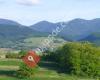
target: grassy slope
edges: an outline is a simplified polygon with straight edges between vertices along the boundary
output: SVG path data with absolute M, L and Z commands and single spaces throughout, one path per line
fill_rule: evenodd
M 31 46 L 35 46 L 40 45 L 43 40 L 47 38 L 45 37 L 31 37 L 33 38 L 28 38 L 23 41 L 27 44 L 25 45 Z
M 28 38 L 24 40 L 24 44 L 25 46 L 30 47 L 37 48 L 35 47 L 41 46 L 45 39 L 49 39 L 46 37 L 31 37 L 33 38 Z M 54 40 L 54 42 L 53 46 L 55 46 L 56 44 L 56 46 L 66 41 L 62 40 L 64 39 L 58 38 L 54 38 L 57 40 Z
M 12 42 L 12 41 L 9 41 L 9 42 L 5 41 L 5 44 L 4 41 L 3 41 L 2 42 L 0 41 L 0 46 L 6 47 L 5 48 L 13 48 L 13 49 L 19 49 L 20 50 L 20 49 L 33 49 L 39 46 L 39 45 L 41 45 L 44 40 L 47 39 L 47 37 L 35 37 L 34 35 L 33 37 L 27 37 L 26 39 L 18 39 L 18 40 Z M 62 41 L 63 42 L 64 40 L 60 38 L 57 38 L 57 40 L 60 40 L 60 43 Z M 57 42 L 56 44 L 58 44 Z M 2 39 L 3 40 L 3 39 Z M 59 41 L 58 42 L 59 42 Z M 4 46 L 3 46 L 4 45 Z

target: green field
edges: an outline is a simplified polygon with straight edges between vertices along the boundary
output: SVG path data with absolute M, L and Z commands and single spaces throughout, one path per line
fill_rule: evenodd
M 23 62 L 21 60 L 13 59 L 5 59 L 3 60 L 4 59 L 0 60 L 0 80 L 98 80 L 96 79 L 91 79 L 85 78 L 87 79 L 84 78 L 73 76 L 62 73 L 60 73 L 58 72 L 56 64 L 51 62 L 46 62 L 44 61 L 40 62 L 39 67 L 39 72 L 36 73 L 32 79 L 28 78 L 30 79 L 20 79 L 15 76 L 16 70 L 20 69 L 19 68 L 18 66 Z
M 21 60 L 15 59 L 4 59 L 6 60 L 0 59 L 0 66 L 7 66 L 5 65 L 10 66 L 17 66 L 21 64 L 23 62 Z
M 37 47 L 39 46 L 43 44 L 41 43 L 43 43 L 45 39 L 49 39 L 46 37 L 31 37 L 33 38 L 28 38 L 24 40 L 24 45 L 28 47 L 34 47 L 32 48 Z M 58 46 L 58 45 L 63 43 L 64 42 L 66 41 L 60 38 L 56 38 L 54 41 L 54 44 L 52 45 L 56 46 L 54 45 Z
M 31 49 L 35 48 L 40 45 L 41 45 L 44 40 L 48 38 L 46 37 L 36 37 L 32 36 L 34 37 L 29 37 L 22 39 L 14 41 L 12 41 L 6 40 L 8 41 L 1 40 L 0 45 L 2 47 L 15 49 L 19 50 L 23 49 L 27 50 L 25 49 Z M 58 43 L 55 44 L 57 44 L 60 42 L 60 43 L 64 41 L 64 40 L 60 38 L 56 38 L 58 41 L 57 40 Z M 60 40 L 61 41 L 59 41 L 59 40 Z M 4 44 L 4 42 L 5 42 L 5 43 Z

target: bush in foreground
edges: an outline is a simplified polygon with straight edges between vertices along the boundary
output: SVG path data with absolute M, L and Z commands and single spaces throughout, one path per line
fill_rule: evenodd
M 31 68 L 27 66 L 27 65 L 23 63 L 23 64 L 20 65 L 20 68 L 17 72 L 17 77 L 22 78 L 30 78 L 34 76 L 34 73 L 35 75 L 38 71 L 38 66 Z
M 56 51 L 55 54 L 56 54 L 55 57 L 61 69 L 66 72 L 79 75 L 86 76 L 100 77 L 100 48 L 94 47 L 91 43 L 85 42 L 84 43 L 70 42 L 71 43 L 67 43 Z

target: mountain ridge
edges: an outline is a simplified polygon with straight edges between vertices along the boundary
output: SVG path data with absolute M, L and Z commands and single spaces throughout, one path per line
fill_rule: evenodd
M 87 35 L 87 36 L 94 32 L 100 32 L 100 18 L 96 18 L 91 20 L 87 20 L 79 18 L 77 18 L 70 21 L 64 23 L 67 23 L 65 29 L 64 27 L 64 31 L 63 29 L 59 34 L 61 36 L 66 38 L 64 35 L 73 37 L 70 39 L 73 39 L 74 37 L 78 37 L 80 38 L 75 39 L 77 40 L 81 38 L 80 37 L 78 36 L 83 36 Z M 46 21 L 41 21 L 37 23 L 30 26 L 24 26 L 19 23 L 15 21 L 10 20 L 6 19 L 8 20 L 4 19 L 0 19 L 0 25 L 5 24 L 3 25 L 7 25 L 16 26 L 21 28 L 25 27 L 24 28 L 30 29 L 31 32 L 33 30 L 34 31 L 46 33 L 50 33 L 55 29 L 59 26 L 57 25 L 61 26 L 60 25 L 59 23 L 61 22 L 55 23 L 54 23 Z

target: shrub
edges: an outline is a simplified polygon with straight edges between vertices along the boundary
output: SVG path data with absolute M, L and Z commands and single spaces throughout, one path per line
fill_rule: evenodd
M 91 43 L 87 42 L 82 43 L 74 42 L 70 42 L 68 43 L 67 43 L 61 47 L 55 52 L 56 56 L 55 57 L 59 65 L 63 71 L 74 74 L 85 76 L 91 76 L 95 77 L 100 76 L 100 48 L 94 47 Z
M 44 52 L 46 53 L 42 55 L 41 58 L 43 61 L 55 61 L 55 55 L 53 51 L 47 50 L 49 51 Z
M 22 50 L 19 52 L 19 56 L 21 59 L 24 55 L 25 57 L 25 53 L 26 55 L 28 51 L 26 50 Z
M 28 67 L 25 63 L 22 63 L 20 66 L 18 71 L 17 72 L 17 77 L 22 78 L 29 78 L 30 76 L 30 78 L 34 76 L 34 73 L 35 75 L 37 71 L 38 73 L 38 64 L 37 66 L 32 68 Z M 21 50 L 19 53 L 20 58 L 21 58 L 26 55 L 28 51 L 24 50 Z
M 17 58 L 15 59 L 19 58 L 19 55 L 14 53 L 8 53 L 7 55 L 6 53 L 6 58 Z
M 20 65 L 20 68 L 17 72 L 17 77 L 22 78 L 30 78 L 34 76 L 34 73 L 35 75 L 37 71 L 38 73 L 38 66 L 31 68 L 27 66 L 27 65 L 23 63 L 23 64 Z

